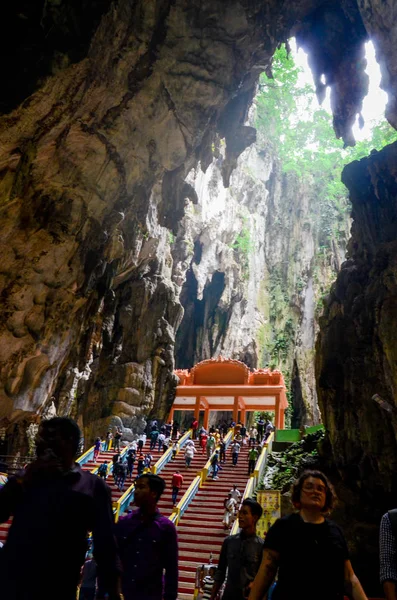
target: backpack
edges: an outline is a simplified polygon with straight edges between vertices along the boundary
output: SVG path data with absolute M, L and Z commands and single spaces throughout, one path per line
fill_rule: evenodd
M 105 463 L 101 464 L 98 470 L 98 474 L 103 475 L 107 474 L 107 465 L 108 464 Z

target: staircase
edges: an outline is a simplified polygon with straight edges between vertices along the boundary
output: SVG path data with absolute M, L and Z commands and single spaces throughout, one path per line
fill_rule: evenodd
M 123 490 L 120 491 L 116 485 L 114 480 L 113 473 L 108 474 L 106 482 L 111 491 L 111 497 L 112 503 L 116 502 L 124 493 L 127 489 L 134 481 L 137 475 L 137 459 L 136 457 L 132 478 L 127 477 L 125 481 Z M 112 449 L 109 451 L 104 451 L 100 452 L 96 463 L 93 461 L 89 461 L 82 466 L 82 469 L 88 471 L 92 471 L 104 463 L 112 463 L 112 459 L 116 452 Z M 163 453 L 162 451 L 158 452 L 157 446 L 155 450 L 150 451 L 150 440 L 147 440 L 143 448 L 143 452 L 144 456 L 150 452 L 153 456 L 152 465 L 161 457 Z M 137 457 L 139 454 L 137 451 Z
M 229 531 L 225 531 L 222 521 L 224 512 L 223 503 L 229 492 L 235 483 L 242 496 L 248 479 L 248 455 L 247 446 L 242 446 L 237 465 L 232 465 L 230 450 L 226 453 L 226 462 L 218 473 L 218 480 L 207 479 L 184 514 L 177 529 L 179 542 L 179 583 L 178 596 L 179 600 L 192 600 L 195 584 L 196 569 L 203 564 L 208 564 L 211 552 L 213 556 L 213 562 L 217 564 L 222 544 Z
M 195 441 L 195 445 L 196 451 L 189 468 L 185 466 L 184 451 L 183 447 L 180 452 L 176 455 L 175 459 L 170 461 L 161 471 L 158 475 L 166 481 L 166 489 L 159 502 L 158 507 L 161 513 L 166 516 L 170 516 L 173 510 L 172 497 L 172 476 L 178 469 L 184 480 L 183 485 L 177 499 L 177 503 L 179 502 L 191 483 L 198 473 L 205 465 L 208 459 L 206 453 L 202 454 L 197 441 Z

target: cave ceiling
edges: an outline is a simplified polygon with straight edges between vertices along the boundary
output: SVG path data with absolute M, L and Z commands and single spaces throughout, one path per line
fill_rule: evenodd
M 186 173 L 200 162 L 202 169 L 210 163 L 219 138 L 226 138 L 226 155 L 221 172 L 226 186 L 240 153 L 255 140 L 255 130 L 245 124 L 260 72 L 271 72 L 271 58 L 276 47 L 293 35 L 308 53 L 319 98 L 324 94 L 322 75 L 330 86 L 335 134 L 347 144 L 354 144 L 351 129 L 367 89 L 363 43 L 372 37 L 382 71 L 382 81 L 389 94 L 388 119 L 396 126 L 395 32 L 389 15 L 395 10 L 393 1 L 251 0 L 224 0 L 92 1 L 36 0 L 8 3 L 2 20 L 1 53 L 7 85 L 2 88 L 0 103 L 1 294 L 0 321 L 0 417 L 12 423 L 39 411 L 49 396 L 56 394 L 60 412 L 80 417 L 85 425 L 117 415 L 137 418 L 155 409 L 165 413 L 176 382 L 172 376 L 175 333 L 183 315 L 174 287 L 164 276 L 168 259 L 160 229 L 164 226 L 175 231 L 187 198 L 195 202 L 195 192 L 185 181 Z

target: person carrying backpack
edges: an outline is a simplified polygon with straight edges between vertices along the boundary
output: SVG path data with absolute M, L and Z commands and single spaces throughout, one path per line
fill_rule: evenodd
M 105 480 L 106 482 L 108 471 L 108 467 L 106 463 L 102 463 L 99 467 L 98 472 L 98 476 Z
M 217 480 L 218 479 L 217 475 L 219 468 L 219 452 L 217 449 L 211 460 L 212 474 L 212 478 L 213 480 Z
M 134 470 L 135 457 L 135 453 L 130 449 L 127 454 L 127 476 L 131 478 L 132 478 L 133 468 Z

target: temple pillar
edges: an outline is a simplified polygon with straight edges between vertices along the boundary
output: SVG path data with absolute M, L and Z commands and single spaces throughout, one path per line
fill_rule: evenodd
M 194 419 L 198 421 L 199 421 L 200 411 L 200 396 L 196 397 L 196 400 L 194 412 Z
M 280 405 L 280 396 L 278 393 L 276 397 L 275 416 L 275 423 L 276 429 L 281 429 L 281 424 Z
M 238 421 L 239 400 L 239 397 L 237 396 L 235 397 L 234 397 L 233 416 L 233 421 L 237 423 Z
M 207 406 L 204 410 L 204 418 L 203 425 L 204 429 L 208 431 L 209 417 L 209 409 Z
M 244 425 L 245 425 L 246 417 L 246 411 L 245 409 L 241 409 L 240 418 L 241 423 Z
M 280 429 L 285 429 L 285 410 L 283 409 L 281 409 L 280 422 Z

